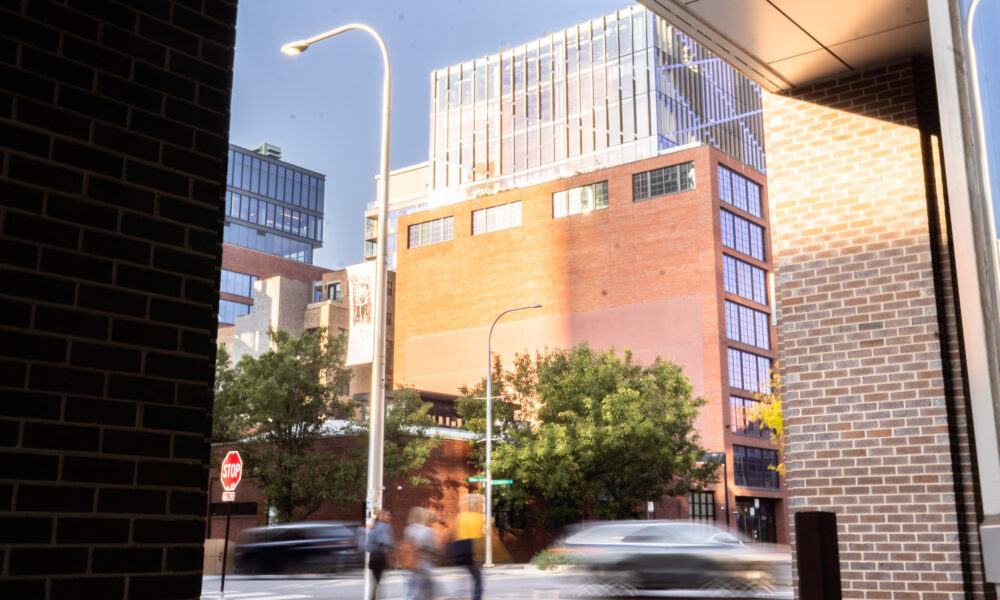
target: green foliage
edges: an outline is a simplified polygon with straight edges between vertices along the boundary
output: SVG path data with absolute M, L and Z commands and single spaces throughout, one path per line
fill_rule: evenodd
M 546 549 L 536 554 L 530 559 L 530 563 L 534 565 L 541 570 L 547 570 L 554 569 L 561 565 L 572 564 L 565 555 Z
M 236 442 L 244 458 L 246 476 L 252 478 L 276 512 L 279 523 L 303 519 L 327 502 L 341 504 L 360 502 L 366 477 L 367 453 L 367 422 L 356 418 L 359 406 L 350 399 L 339 395 L 339 390 L 350 381 L 351 373 L 344 365 L 346 336 L 329 337 L 323 329 L 302 332 L 296 337 L 284 331 L 271 329 L 268 333 L 273 347 L 258 358 L 246 355 L 234 367 L 224 346 L 218 348 L 213 429 L 214 442 Z M 416 392 L 409 390 L 398 394 L 386 405 L 386 478 L 421 468 L 436 440 L 424 439 L 428 405 L 421 403 Z M 365 443 L 344 444 L 336 456 L 316 451 L 316 442 L 331 433 L 323 424 L 333 420 L 340 421 L 339 434 L 361 437 Z
M 433 449 L 440 443 L 440 437 L 436 435 L 431 437 L 427 436 L 427 430 L 435 425 L 433 418 L 429 413 L 431 405 L 421 401 L 419 394 L 415 389 L 401 387 L 387 395 L 385 413 L 385 439 L 383 459 L 383 476 L 385 481 L 409 475 L 409 482 L 413 485 L 427 484 L 429 480 L 415 472 L 423 465 Z M 368 447 L 369 422 L 366 417 L 354 421 L 353 425 L 362 436 L 364 447 Z
M 693 424 L 704 401 L 691 396 L 691 386 L 677 365 L 658 359 L 647 368 L 633 362 L 630 350 L 620 357 L 612 350 L 597 352 L 584 343 L 569 350 L 555 350 L 537 354 L 534 360 L 525 355 L 518 355 L 513 372 L 502 371 L 498 362 L 494 377 L 495 394 L 520 404 L 531 426 L 514 421 L 510 407 L 493 410 L 498 414 L 497 434 L 505 443 L 497 444 L 493 457 L 494 477 L 513 478 L 517 484 L 494 489 L 499 501 L 519 508 L 532 501 L 543 510 L 547 524 L 561 525 L 591 514 L 605 518 L 627 518 L 635 516 L 646 501 L 667 494 L 681 494 L 715 480 L 712 465 L 698 464 L 703 451 Z M 471 400 L 479 394 L 482 384 L 473 390 L 464 390 L 458 409 L 470 430 L 484 431 L 484 420 L 480 415 L 482 403 Z

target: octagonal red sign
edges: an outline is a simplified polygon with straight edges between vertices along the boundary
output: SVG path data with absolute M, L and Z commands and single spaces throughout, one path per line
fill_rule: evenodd
M 243 461 L 237 451 L 229 451 L 221 463 L 220 472 L 220 478 L 224 490 L 229 492 L 234 491 L 242 476 Z

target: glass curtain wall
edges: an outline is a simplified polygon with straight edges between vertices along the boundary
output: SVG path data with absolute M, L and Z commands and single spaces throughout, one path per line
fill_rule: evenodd
M 324 176 L 230 144 L 227 177 L 226 210 L 224 241 L 230 243 L 305 263 L 311 263 L 314 249 L 322 246 L 322 239 L 325 181 Z
M 692 143 L 712 144 L 763 173 L 764 169 L 762 112 L 759 87 L 654 14 L 638 5 L 501 52 L 431 73 L 431 205 L 453 203 L 478 194 L 532 184 L 583 171 L 630 162 Z

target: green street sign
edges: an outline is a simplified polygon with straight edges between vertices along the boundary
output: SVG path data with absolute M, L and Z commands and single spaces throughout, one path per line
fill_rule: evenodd
M 510 479 L 493 479 L 492 481 L 493 485 L 512 485 L 514 480 Z M 485 483 L 486 479 L 485 477 L 469 477 L 469 482 Z

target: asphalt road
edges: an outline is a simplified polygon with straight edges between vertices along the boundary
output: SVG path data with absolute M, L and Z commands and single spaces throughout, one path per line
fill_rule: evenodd
M 359 571 L 342 575 L 299 575 L 251 576 L 227 575 L 224 594 L 220 593 L 220 577 L 216 575 L 204 576 L 201 600 L 362 600 L 363 580 Z M 595 600 L 601 598 L 637 596 L 634 592 L 594 585 L 586 574 L 575 572 L 542 572 L 518 565 L 510 567 L 499 567 L 484 573 L 484 599 L 526 600 L 559 599 Z M 464 570 L 452 567 L 435 569 L 435 598 L 446 600 L 471 598 L 471 582 Z M 773 593 L 756 595 L 731 595 L 718 592 L 676 592 L 642 593 L 642 597 L 698 598 L 747 598 L 775 600 L 790 600 L 793 596 L 790 589 L 782 589 Z M 380 600 L 399 600 L 403 598 L 405 571 L 390 571 L 383 578 Z

